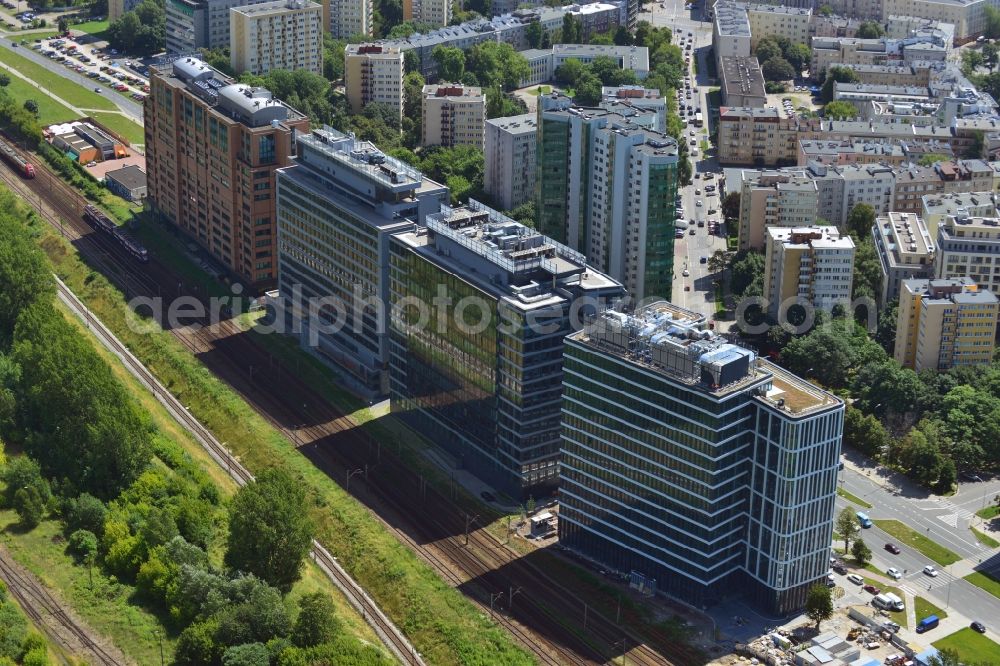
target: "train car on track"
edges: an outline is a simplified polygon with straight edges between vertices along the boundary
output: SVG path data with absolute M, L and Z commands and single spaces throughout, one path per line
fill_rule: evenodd
M 27 160 L 23 158 L 13 146 L 5 140 L 0 139 L 0 156 L 17 171 L 23 177 L 27 179 L 34 178 L 36 174 L 34 166 Z
M 84 207 L 83 218 L 98 231 L 108 234 L 112 238 L 137 260 L 142 263 L 147 263 L 149 259 L 148 252 L 141 243 L 115 224 L 112 220 L 99 209 L 91 204 Z

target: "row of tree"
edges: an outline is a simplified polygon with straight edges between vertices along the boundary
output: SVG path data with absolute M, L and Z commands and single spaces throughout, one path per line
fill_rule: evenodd
M 210 664 L 329 663 L 332 655 L 346 655 L 344 663 L 383 664 L 379 651 L 361 645 L 341 632 L 328 595 L 302 596 L 296 609 L 285 597 L 299 577 L 314 534 L 303 484 L 278 470 L 267 470 L 237 492 L 227 510 L 210 478 L 179 446 L 157 431 L 93 346 L 55 305 L 51 270 L 24 223 L 39 224 L 8 191 L 0 194 L 0 385 L 0 438 L 25 452 L 8 460 L 0 453 L 3 506 L 16 510 L 23 529 L 30 530 L 47 518 L 61 522 L 67 539 L 67 551 L 82 566 L 101 571 L 134 586 L 146 602 L 161 609 L 179 636 L 176 660 L 177 664 Z M 12 652 L 18 636 L 0 629 L 0 651 Z M 21 659 L 26 651 L 22 639 L 18 648 Z
M 759 41 L 754 52 L 761 66 L 762 72 L 766 81 L 785 81 L 793 79 L 809 66 L 811 59 L 811 49 L 805 44 L 792 42 L 785 36 L 769 36 Z

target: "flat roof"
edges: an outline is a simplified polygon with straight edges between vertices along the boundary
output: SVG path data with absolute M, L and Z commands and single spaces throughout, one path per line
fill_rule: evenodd
M 322 10 L 322 6 L 319 4 L 310 0 L 273 0 L 275 1 L 251 5 L 247 5 L 230 8 L 231 12 L 243 15 L 249 17 L 258 17 L 270 15 L 277 15 L 306 10 Z
M 518 134 L 535 133 L 537 128 L 537 115 L 533 113 L 528 113 L 515 116 L 500 117 L 486 120 L 486 124 L 493 126 L 499 129 L 512 134 Z
M 133 165 L 129 165 L 115 170 L 109 171 L 105 174 L 105 178 L 109 178 L 119 183 L 124 187 L 131 190 L 147 185 L 147 178 L 145 172 L 137 166 Z
M 714 22 L 720 36 L 732 37 L 737 36 L 750 36 L 750 25 L 746 9 L 743 5 L 727 0 L 719 0 L 714 7 L 715 17 Z
M 934 252 L 935 246 L 928 229 L 923 220 L 916 213 L 905 213 L 892 211 L 876 219 L 876 228 L 883 237 L 887 251 L 893 255 L 893 259 L 904 257 L 908 255 L 919 257 L 926 257 Z M 903 261 L 898 263 L 907 263 Z

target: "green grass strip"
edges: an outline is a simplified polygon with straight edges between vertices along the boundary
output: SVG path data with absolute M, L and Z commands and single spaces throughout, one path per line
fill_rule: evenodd
M 875 520 L 874 522 L 878 527 L 892 536 L 897 540 L 914 548 L 942 566 L 947 566 L 962 559 L 957 554 L 932 540 L 924 535 L 917 532 L 908 526 L 897 520 Z

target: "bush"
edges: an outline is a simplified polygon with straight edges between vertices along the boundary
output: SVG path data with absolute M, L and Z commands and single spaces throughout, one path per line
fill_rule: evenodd
M 333 603 L 329 596 L 320 592 L 302 596 L 299 602 L 300 611 L 295 623 L 292 635 L 292 642 L 299 647 L 311 647 L 332 641 L 340 631 L 340 623 L 336 617 Z
M 222 650 L 215 640 L 215 634 L 218 629 L 218 621 L 210 619 L 190 625 L 179 635 L 175 651 L 175 663 L 181 666 L 206 666 L 218 663 L 222 655 Z
M 75 531 L 70 535 L 67 550 L 78 562 L 87 562 L 96 556 L 98 549 L 98 540 L 95 534 L 88 530 L 80 529 Z
M 34 460 L 26 455 L 22 455 L 9 460 L 2 473 L 2 479 L 5 485 L 3 497 L 4 505 L 10 508 L 14 508 L 14 497 L 17 490 L 29 487 L 35 488 L 46 504 L 51 497 L 51 492 L 48 482 L 42 478 L 39 464 Z
M 14 508 L 20 519 L 22 526 L 29 529 L 36 527 L 41 521 L 44 516 L 45 510 L 45 503 L 35 487 L 30 486 L 16 491 L 14 498 Z
M 70 501 L 66 511 L 66 519 L 68 531 L 86 530 L 99 537 L 103 534 L 104 526 L 107 510 L 103 502 L 97 498 L 87 493 L 83 493 L 78 497 Z
M 266 646 L 260 643 L 249 643 L 228 648 L 225 652 L 222 660 L 223 666 L 268 666 L 270 661 L 270 654 Z

